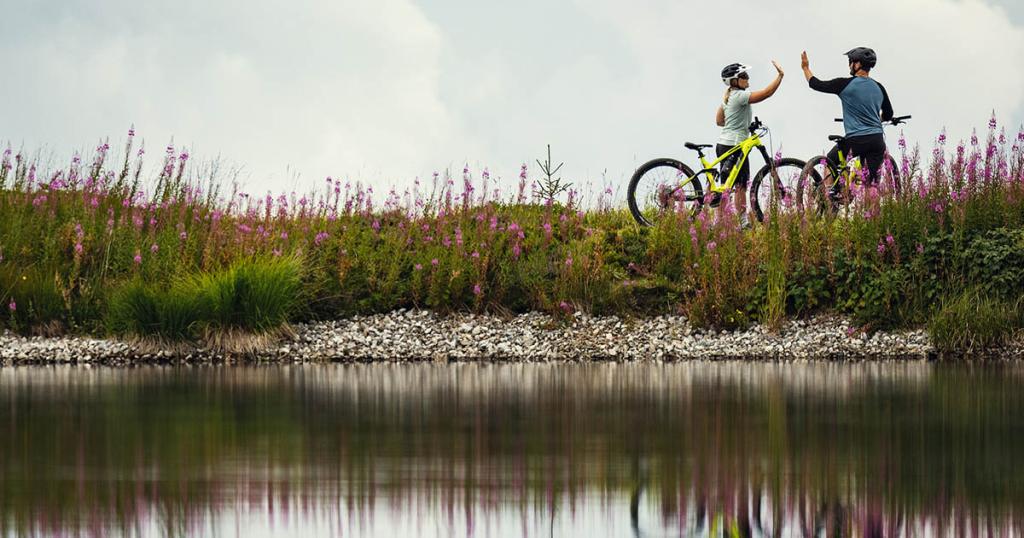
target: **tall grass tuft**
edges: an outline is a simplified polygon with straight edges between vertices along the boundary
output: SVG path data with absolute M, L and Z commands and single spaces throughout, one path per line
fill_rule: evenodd
M 225 271 L 196 276 L 191 283 L 199 300 L 204 328 L 213 331 L 241 331 L 255 333 L 262 333 L 274 330 L 286 324 L 298 311 L 302 294 L 300 262 L 292 257 L 244 259 Z
M 1005 344 L 1014 339 L 1019 338 L 1024 330 L 1024 298 L 1011 301 L 988 295 L 976 288 L 971 288 L 944 302 L 928 323 L 928 331 L 934 346 L 942 353 L 965 353 L 970 354 L 984 352 Z
M 187 279 L 179 279 L 167 288 L 162 286 L 135 279 L 116 291 L 110 299 L 107 315 L 107 324 L 111 332 L 137 339 L 154 339 L 162 343 L 171 342 L 183 343 L 194 339 L 200 326 L 203 322 L 203 310 L 200 297 L 191 281 Z

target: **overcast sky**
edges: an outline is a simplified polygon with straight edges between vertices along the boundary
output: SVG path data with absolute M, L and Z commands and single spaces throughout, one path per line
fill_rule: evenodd
M 734 60 L 753 65 L 752 87 L 760 88 L 772 77 L 771 59 L 778 59 L 788 73 L 779 93 L 754 111 L 772 130 L 772 143 L 786 154 L 804 158 L 825 148 L 840 109 L 838 98 L 809 91 L 799 69 L 799 51 L 808 50 L 814 71 L 823 78 L 846 75 L 845 51 L 860 44 L 875 48 L 881 60 L 873 75 L 886 86 L 897 113 L 914 115 L 907 137 L 928 145 L 944 125 L 952 138 L 968 137 L 972 127 L 984 127 L 992 110 L 1014 131 L 1024 118 L 1024 8 L 1013 0 L 863 0 L 848 2 L 735 0 L 729 3 L 670 0 L 552 0 L 415 2 L 410 0 L 174 1 L 0 0 L 0 63 L 6 72 L 0 90 L 0 139 L 31 149 L 45 148 L 62 158 L 107 136 L 119 143 L 132 123 L 157 155 L 171 138 L 199 158 L 217 157 L 244 167 L 249 189 L 282 191 L 314 185 L 328 175 L 384 185 L 406 184 L 435 170 L 490 167 L 492 174 L 514 178 L 520 164 L 540 156 L 549 142 L 568 179 L 599 184 L 604 171 L 609 182 L 621 188 L 637 164 L 657 155 L 688 156 L 683 141 L 714 142 L 713 114 L 724 88 L 717 73 Z

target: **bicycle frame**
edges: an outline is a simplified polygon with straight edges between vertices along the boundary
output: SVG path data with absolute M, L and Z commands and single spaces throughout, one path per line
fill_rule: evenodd
M 679 184 L 679 188 L 683 187 L 696 179 L 702 174 L 707 175 L 708 193 L 723 193 L 731 189 L 739 175 L 742 167 L 747 160 L 751 151 L 756 148 L 760 151 L 767 164 L 772 162 L 765 149 L 759 134 L 755 133 L 713 161 L 709 162 L 700 149 L 696 150 L 703 169 L 692 176 L 685 179 Z M 742 156 L 730 171 L 729 176 L 721 184 L 715 180 L 715 174 L 710 171 L 737 152 L 741 152 Z

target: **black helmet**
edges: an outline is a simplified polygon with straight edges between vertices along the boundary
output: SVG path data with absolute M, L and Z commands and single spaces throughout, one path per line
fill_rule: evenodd
M 732 63 L 723 68 L 721 72 L 721 77 L 726 86 L 730 86 L 730 80 L 738 77 L 741 73 L 745 73 L 749 71 L 750 67 L 740 63 Z
M 845 53 L 851 63 L 860 61 L 862 68 L 869 70 L 875 66 L 877 62 L 877 55 L 873 49 L 865 47 L 857 47 Z

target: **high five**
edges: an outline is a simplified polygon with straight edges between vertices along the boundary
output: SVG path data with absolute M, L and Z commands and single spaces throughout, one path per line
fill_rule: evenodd
M 801 67 L 811 90 L 838 95 L 842 103 L 845 137 L 837 143 L 826 156 L 833 168 L 839 166 L 839 152 L 860 157 L 866 164 L 869 182 L 874 180 L 884 159 L 886 148 L 883 132 L 883 121 L 893 120 L 893 109 L 885 88 L 878 82 L 870 77 L 870 72 L 877 62 L 877 56 L 874 50 L 866 47 L 857 47 L 847 52 L 850 76 L 824 81 L 817 78 L 811 71 L 806 51 L 801 54 Z M 826 177 L 826 184 L 831 184 L 830 178 Z

